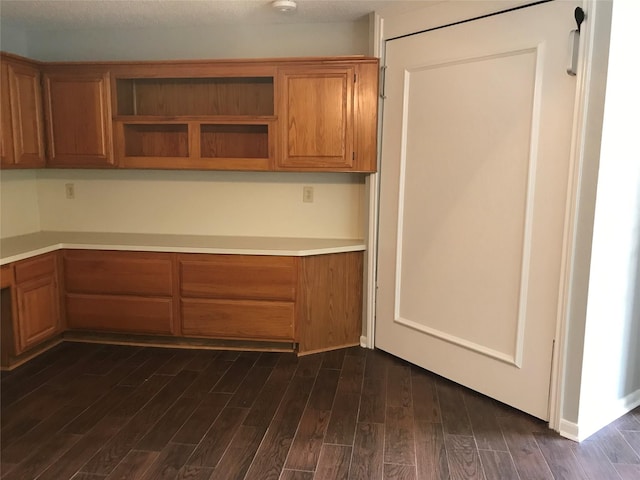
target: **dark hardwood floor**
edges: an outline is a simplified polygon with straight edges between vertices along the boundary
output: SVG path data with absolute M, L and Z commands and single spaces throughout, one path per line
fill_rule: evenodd
M 566 479 L 619 480 L 640 479 L 640 409 L 634 410 L 580 445 L 549 432 L 544 423 L 384 353 L 356 348 L 297 358 L 292 354 L 221 351 L 178 350 L 106 345 L 64 343 L 13 371 L 1 373 L 1 459 L 2 479 L 98 480 L 103 479 L 280 479 L 284 480 L 383 479 Z

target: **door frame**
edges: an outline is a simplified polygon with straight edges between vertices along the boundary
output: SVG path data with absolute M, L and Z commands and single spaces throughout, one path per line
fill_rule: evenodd
M 587 20 L 582 25 L 580 37 L 580 55 L 578 61 L 576 90 L 574 106 L 565 221 L 564 219 L 561 273 L 556 321 L 556 333 L 552 359 L 549 398 L 549 427 L 569 438 L 575 438 L 573 431 L 568 431 L 562 417 L 565 393 L 563 386 L 566 367 L 568 319 L 571 313 L 570 304 L 571 288 L 574 281 L 574 269 L 578 204 L 578 196 L 583 168 L 589 93 L 591 84 L 589 72 L 592 66 L 595 18 L 597 13 L 596 0 L 582 0 L 582 7 L 587 13 Z M 368 214 L 367 235 L 367 249 L 365 311 L 366 334 L 361 337 L 361 346 L 369 348 L 375 348 L 377 276 L 380 194 L 382 124 L 384 108 L 384 99 L 380 97 L 378 120 L 378 172 L 367 176 L 366 188 Z M 434 15 L 437 19 L 433 25 L 424 25 L 416 28 L 432 28 L 474 18 L 501 11 L 514 6 L 533 4 L 538 2 L 516 0 L 511 6 L 494 2 L 478 3 L 469 6 L 468 11 L 450 14 Z M 384 17 L 376 13 L 370 16 L 370 53 L 379 58 L 382 73 L 386 65 L 385 52 L 386 41 Z M 434 13 L 434 7 L 447 9 L 446 1 L 424 9 L 430 13 Z M 415 28 L 403 33 L 392 32 L 393 36 L 418 32 Z M 410 14 L 415 18 L 419 16 L 415 11 Z M 383 89 L 383 80 L 379 86 Z

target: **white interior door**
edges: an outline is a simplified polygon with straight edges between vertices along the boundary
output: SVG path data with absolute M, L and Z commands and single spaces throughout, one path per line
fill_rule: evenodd
M 381 200 L 375 345 L 379 348 L 543 419 L 547 419 L 553 343 L 557 319 L 575 82 L 566 72 L 569 32 L 576 27 L 572 12 L 579 2 L 561 0 L 387 42 L 381 176 Z

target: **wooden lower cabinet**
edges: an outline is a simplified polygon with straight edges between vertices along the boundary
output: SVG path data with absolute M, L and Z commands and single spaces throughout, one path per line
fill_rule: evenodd
M 60 300 L 58 282 L 57 253 L 52 253 L 39 256 L 16 263 L 15 268 L 15 292 L 14 299 L 17 305 L 14 311 L 13 326 L 15 350 L 13 354 L 18 355 L 59 333 L 61 329 L 60 314 Z
M 63 254 L 66 317 L 70 329 L 82 330 L 173 335 L 177 325 L 175 312 L 173 263 L 174 255 L 166 253 L 67 250 Z
M 160 253 L 84 250 L 64 250 L 20 262 L 2 272 L 6 282 L 3 299 L 10 293 L 16 305 L 12 327 L 16 355 L 62 331 L 64 325 L 74 331 L 156 335 L 216 339 L 298 344 L 298 354 L 312 353 L 359 344 L 361 331 L 363 252 L 336 253 L 306 257 Z M 58 272 L 64 289 L 60 295 Z

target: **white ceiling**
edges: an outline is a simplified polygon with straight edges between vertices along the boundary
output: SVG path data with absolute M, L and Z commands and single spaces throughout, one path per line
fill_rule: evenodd
M 24 28 L 53 30 L 66 29 L 117 28 L 142 28 L 146 27 L 230 24 L 298 23 L 343 22 L 358 20 L 373 11 L 389 14 L 408 12 L 442 0 L 297 0 L 297 11 L 288 13 L 278 12 L 271 7 L 271 0 L 0 0 L 0 19 L 5 23 Z

